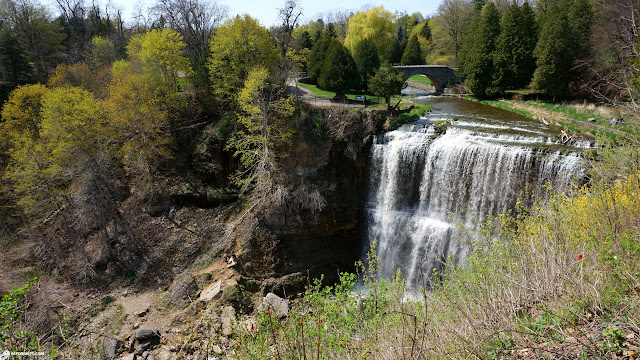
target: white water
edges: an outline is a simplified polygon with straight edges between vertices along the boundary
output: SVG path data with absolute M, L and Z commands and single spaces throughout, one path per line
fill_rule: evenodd
M 437 136 L 427 121 L 420 121 L 376 137 L 372 149 L 370 191 L 368 207 L 368 240 L 378 239 L 377 251 L 382 261 L 383 275 L 391 276 L 395 268 L 401 270 L 410 284 L 418 281 L 420 268 L 427 277 L 434 270 L 440 270 L 444 261 L 455 264 L 464 260 L 470 250 L 470 245 L 459 240 L 463 230 L 453 222 L 458 222 L 473 233 L 490 214 L 494 216 L 511 209 L 527 190 L 538 196 L 545 196 L 545 184 L 550 184 L 554 190 L 562 190 L 574 182 L 584 181 L 583 163 L 578 151 L 564 148 L 554 142 L 553 135 L 534 128 L 510 133 L 487 133 L 477 130 L 484 128 L 513 130 L 523 124 L 509 125 L 493 125 L 484 123 L 487 119 L 471 118 L 466 117 L 459 128 L 455 122 L 443 135 Z M 435 113 L 431 119 L 452 118 L 451 114 Z

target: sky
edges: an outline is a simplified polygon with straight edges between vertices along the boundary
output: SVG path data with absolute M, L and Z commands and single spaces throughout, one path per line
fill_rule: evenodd
M 298 0 L 303 12 L 302 23 L 317 19 L 319 14 L 328 12 L 330 10 L 352 10 L 357 11 L 367 7 L 383 5 L 386 10 L 411 13 L 420 11 L 424 16 L 434 15 L 442 0 L 381 0 L 376 1 L 368 0 Z M 274 1 L 270 0 L 217 0 L 221 4 L 227 6 L 230 16 L 247 13 L 260 21 L 263 26 L 268 27 L 277 24 L 278 8 L 283 7 L 285 0 Z M 131 21 L 135 13 L 137 4 L 147 5 L 154 4 L 155 0 L 104 0 L 103 4 L 107 1 L 115 7 L 123 10 L 125 21 Z M 55 4 L 55 0 L 49 0 L 53 9 Z M 87 5 L 91 2 L 87 0 Z

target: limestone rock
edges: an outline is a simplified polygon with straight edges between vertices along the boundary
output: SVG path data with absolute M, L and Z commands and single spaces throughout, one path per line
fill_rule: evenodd
M 188 273 L 186 273 L 175 280 L 171 287 L 171 303 L 174 305 L 182 305 L 190 299 L 195 298 L 198 291 L 198 286 L 196 281 L 192 275 Z
M 235 322 L 235 311 L 233 307 L 229 306 L 225 306 L 222 310 L 221 318 L 222 326 L 222 332 L 224 336 L 228 336 L 232 335 L 233 325 Z
M 158 338 L 158 340 L 161 336 L 158 330 L 157 329 L 141 328 L 142 329 L 137 329 L 135 335 L 135 339 L 139 341 L 144 340 L 146 340 L 154 338 Z
M 103 340 L 104 349 L 105 353 L 105 357 L 110 360 L 114 359 L 117 356 L 122 345 L 122 341 L 116 338 L 114 338 L 110 336 L 105 336 Z
M 206 288 L 201 292 L 199 300 L 207 302 L 211 301 L 219 295 L 221 290 L 221 280 L 218 280 L 216 283 L 212 284 Z
M 263 299 L 258 309 L 258 313 L 264 313 L 269 312 L 273 313 L 282 318 L 287 316 L 289 308 L 288 300 L 280 297 L 272 293 L 268 293 Z

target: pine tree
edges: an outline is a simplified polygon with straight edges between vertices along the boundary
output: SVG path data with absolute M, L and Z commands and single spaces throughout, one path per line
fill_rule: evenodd
M 317 84 L 318 80 L 318 76 L 320 75 L 329 46 L 333 40 L 327 37 L 322 37 L 318 40 L 317 40 L 311 50 L 309 58 L 308 69 L 308 75 L 312 83 Z
M 541 29 L 540 37 L 534 52 L 536 59 L 537 68 L 534 73 L 532 85 L 535 89 L 542 90 L 555 97 L 560 97 L 566 95 L 571 78 L 570 71 L 572 66 L 573 58 L 571 55 L 571 43 L 570 38 L 571 32 L 568 23 L 567 8 L 564 2 L 553 4 L 549 7 L 541 25 Z
M 471 38 L 466 39 L 471 42 L 466 44 L 468 51 L 465 56 L 464 66 L 464 70 L 466 77 L 465 81 L 470 90 L 479 98 L 496 95 L 498 89 L 493 84 L 493 80 L 494 64 L 493 59 L 496 46 L 496 41 L 500 33 L 500 15 L 497 9 L 493 3 L 489 2 L 485 6 L 479 16 L 478 28 Z
M 339 95 L 343 94 L 345 90 L 358 87 L 359 83 L 359 76 L 357 67 L 348 49 L 336 40 L 332 40 L 328 48 L 322 69 L 318 78 L 318 85 L 324 89 L 334 91 Z
M 380 66 L 380 62 L 375 44 L 370 39 L 366 39 L 359 42 L 354 49 L 354 59 L 360 75 L 362 87 L 366 89 L 369 88 L 367 84 L 370 77 L 374 75 Z
M 432 36 L 430 27 L 429 26 L 429 22 L 427 21 L 425 21 L 423 26 L 420 32 L 420 35 L 424 37 L 426 40 L 430 40 Z
M 494 78 L 493 82 L 500 91 L 526 87 L 531 81 L 532 76 L 535 69 L 535 59 L 533 54 L 537 41 L 537 35 L 535 17 L 533 11 L 529 5 L 525 3 L 522 8 L 515 4 L 511 5 L 509 9 L 502 18 L 500 34 L 497 40 L 496 46 L 496 50 L 494 58 L 495 66 Z
M 402 56 L 406 47 L 407 43 L 406 41 L 395 41 L 392 45 L 391 52 L 389 58 L 389 62 L 392 64 L 400 64 L 402 59 Z
M 421 55 L 420 46 L 418 39 L 416 35 L 413 35 L 410 39 L 404 51 L 401 61 L 401 65 L 424 65 L 424 59 Z

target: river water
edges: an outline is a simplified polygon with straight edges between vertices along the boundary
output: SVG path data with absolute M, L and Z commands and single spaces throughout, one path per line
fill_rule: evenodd
M 425 275 L 441 270 L 444 263 L 455 264 L 462 262 L 471 250 L 468 240 L 489 216 L 495 216 L 513 208 L 519 199 L 545 196 L 550 186 L 556 191 L 562 191 L 572 184 L 584 183 L 585 179 L 582 149 L 591 146 L 589 140 L 563 145 L 557 131 L 529 118 L 501 109 L 458 98 L 422 96 L 416 100 L 433 106 L 433 111 L 424 118 L 375 137 L 371 153 L 370 187 L 367 208 L 368 241 L 377 240 L 377 252 L 382 262 L 382 275 L 391 276 L 398 268 L 402 271 L 410 285 L 419 280 L 420 268 Z M 446 121 L 446 132 L 438 134 L 434 125 Z

